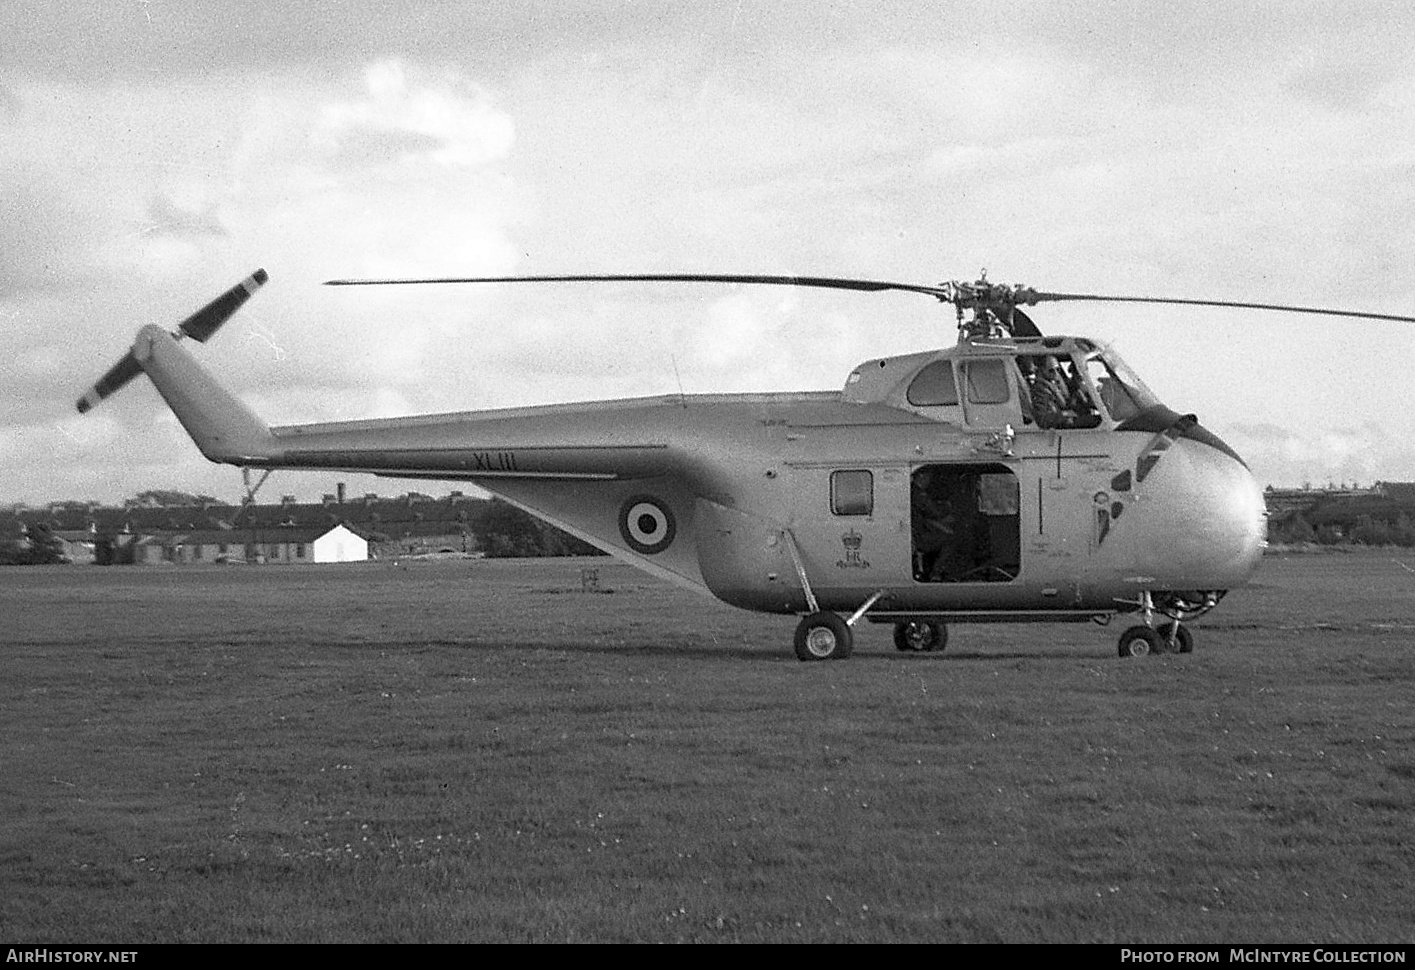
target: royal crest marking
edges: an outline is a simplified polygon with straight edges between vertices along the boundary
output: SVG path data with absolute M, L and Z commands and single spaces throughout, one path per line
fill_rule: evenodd
M 852 528 L 849 532 L 842 534 L 841 538 L 844 549 L 844 558 L 837 561 L 836 566 L 843 569 L 867 569 L 871 568 L 870 562 L 862 557 L 863 537 Z

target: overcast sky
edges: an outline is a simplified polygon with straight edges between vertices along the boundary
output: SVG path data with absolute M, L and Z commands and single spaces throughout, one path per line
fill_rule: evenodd
M 205 463 L 145 380 L 80 418 L 73 403 L 150 322 L 170 326 L 259 266 L 271 281 L 197 356 L 272 424 L 664 393 L 838 388 L 858 360 L 953 343 L 952 313 L 917 295 L 695 286 L 326 288 L 323 279 L 352 276 L 660 272 L 796 273 L 928 283 L 978 276 L 1059 291 L 1283 302 L 1415 315 L 1415 6 L 1405 2 L 821 2 L 435 2 L 371 0 L 4 0 L 0 5 L 0 502 L 122 498 L 153 487 L 238 497 L 239 472 Z M 1194 413 L 1244 455 L 1264 485 L 1415 479 L 1414 325 L 1234 311 L 1066 303 L 1034 312 L 1044 331 L 1108 339 L 1171 408 Z M 330 475 L 277 472 L 262 498 L 333 491 Z M 367 479 L 349 487 L 393 494 L 422 485 Z

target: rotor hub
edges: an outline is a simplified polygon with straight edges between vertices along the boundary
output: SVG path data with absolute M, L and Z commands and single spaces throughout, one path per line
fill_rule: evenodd
M 955 305 L 960 343 L 977 340 L 1005 340 L 1019 335 L 1024 336 L 1041 335 L 1033 323 L 1016 309 L 1020 305 L 1035 305 L 1039 298 L 1036 290 L 1019 284 L 1010 285 L 988 282 L 985 269 L 977 281 L 946 281 L 939 284 L 938 300 Z

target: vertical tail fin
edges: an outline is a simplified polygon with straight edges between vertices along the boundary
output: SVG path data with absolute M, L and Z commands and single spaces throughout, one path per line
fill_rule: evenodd
M 150 324 L 140 332 L 131 352 L 205 457 L 212 461 L 243 465 L 259 464 L 271 456 L 273 437 L 267 425 L 236 397 L 212 378 L 171 334 Z

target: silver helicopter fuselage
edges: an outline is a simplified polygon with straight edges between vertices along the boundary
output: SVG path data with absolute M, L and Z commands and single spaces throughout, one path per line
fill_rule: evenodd
M 1194 420 L 1161 405 L 1112 353 L 1082 338 L 969 339 L 947 349 L 868 361 L 855 369 L 840 392 L 681 395 L 270 428 L 199 366 L 175 335 L 151 325 L 139 333 L 130 357 L 149 376 L 207 459 L 248 468 L 323 470 L 472 483 L 650 573 L 747 609 L 781 613 L 859 610 L 868 599 L 871 619 L 1032 620 L 1101 618 L 1146 607 L 1151 593 L 1203 596 L 1245 584 L 1259 560 L 1265 539 L 1265 507 L 1257 482 L 1235 452 Z M 947 578 L 923 573 L 914 488 L 927 473 L 970 489 L 968 523 L 973 559 Z M 1093 427 L 1042 428 L 1031 412 L 1021 359 L 1046 354 L 1069 362 L 1095 412 Z M 954 387 L 953 397 L 916 391 L 941 381 Z

